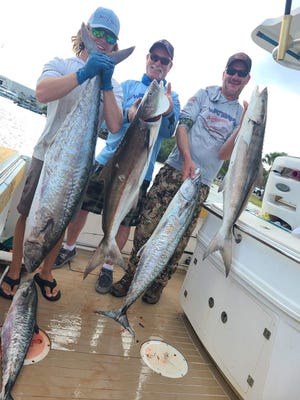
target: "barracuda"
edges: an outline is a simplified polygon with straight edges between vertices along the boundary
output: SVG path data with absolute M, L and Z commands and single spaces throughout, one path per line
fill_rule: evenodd
M 83 197 L 93 163 L 98 130 L 98 117 L 104 104 L 100 100 L 101 79 L 99 75 L 87 82 L 87 83 L 78 102 L 73 108 L 56 134 L 56 138 L 46 154 L 42 171 L 27 221 L 24 239 L 24 263 L 28 272 L 34 271 L 56 244 L 64 232 L 81 201 Z M 116 64 L 128 57 L 135 48 L 131 47 L 108 55 Z M 88 52 L 99 52 L 94 42 L 89 36 L 83 23 L 82 28 L 84 42 Z
M 114 263 L 124 267 L 124 261 L 115 239 L 119 226 L 126 215 L 136 204 L 138 197 L 139 191 L 147 171 L 152 152 L 160 127 L 162 114 L 168 109 L 169 103 L 164 93 L 164 89 L 162 85 L 153 80 L 145 93 L 134 118 L 127 130 L 119 146 L 114 154 L 102 170 L 101 175 L 104 181 L 105 190 L 104 195 L 104 204 L 102 220 L 102 228 L 104 236 L 87 266 L 84 273 L 84 278 L 95 268 L 106 259 L 110 259 Z M 151 122 L 149 120 L 156 119 Z
M 232 230 L 235 223 L 246 206 L 253 189 L 259 173 L 259 166 L 261 165 L 262 153 L 265 131 L 267 112 L 267 101 L 268 97 L 267 88 L 260 92 L 256 86 L 242 122 L 241 128 L 238 134 L 227 173 L 223 181 L 224 188 L 223 197 L 223 217 L 222 224 L 219 230 L 213 238 L 204 254 L 203 260 L 210 254 L 218 250 L 220 251 L 225 266 L 226 276 L 229 274 L 232 261 Z
M 147 242 L 140 250 L 138 254 L 140 258 L 134 278 L 121 308 L 120 309 L 103 311 L 103 310 L 96 311 L 96 313 L 107 316 L 118 322 L 134 336 L 134 331 L 130 325 L 127 316 L 127 310 L 161 272 L 165 267 L 172 256 L 177 246 L 184 234 L 192 218 L 199 195 L 199 186 L 201 182 L 201 175 L 198 173 L 194 179 L 189 178 L 185 180 L 170 203 L 167 209 L 156 228 Z

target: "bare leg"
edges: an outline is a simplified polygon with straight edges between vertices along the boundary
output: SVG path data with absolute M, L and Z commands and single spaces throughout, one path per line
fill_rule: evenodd
M 39 273 L 40 278 L 53 282 L 52 269 L 52 267 L 59 251 L 60 250 L 64 235 L 62 235 L 60 239 L 56 245 L 45 258 L 44 261 L 43 266 L 40 268 Z M 52 294 L 50 288 L 46 286 L 45 288 L 47 297 L 54 297 L 56 296 L 59 289 L 58 285 L 52 290 Z
M 75 244 L 80 233 L 84 226 L 88 216 L 88 211 L 84 210 L 81 209 L 74 220 L 70 222 L 67 229 L 67 233 L 66 244 L 70 246 L 75 245 Z
M 126 243 L 128 239 L 130 232 L 130 228 L 132 227 L 128 226 L 120 225 L 116 237 L 116 241 L 118 246 L 120 250 L 122 250 Z
M 23 249 L 23 242 L 27 216 L 20 215 L 17 221 L 14 232 L 13 246 L 13 250 L 12 263 L 9 270 L 7 274 L 11 279 L 17 279 L 19 278 L 22 265 Z M 1 287 L 6 294 L 10 295 L 14 295 L 18 287 L 17 284 L 11 291 L 10 285 L 3 281 Z

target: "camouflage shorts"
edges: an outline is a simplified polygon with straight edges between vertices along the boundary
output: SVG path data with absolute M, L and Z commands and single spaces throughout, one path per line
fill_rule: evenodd
M 152 233 L 162 217 L 168 206 L 182 184 L 182 173 L 169 165 L 165 164 L 160 170 L 156 176 L 152 186 L 148 192 L 146 198 L 140 224 L 136 228 L 134 238 L 133 247 L 127 270 L 131 272 L 135 270 L 139 259 L 137 255 L 138 250 L 144 245 Z M 182 255 L 190 236 L 195 229 L 202 205 L 207 199 L 209 192 L 209 186 L 201 184 L 199 188 L 199 200 L 196 206 L 193 217 L 184 235 L 176 249 L 166 268 L 156 280 L 165 285 L 177 268 L 178 262 Z

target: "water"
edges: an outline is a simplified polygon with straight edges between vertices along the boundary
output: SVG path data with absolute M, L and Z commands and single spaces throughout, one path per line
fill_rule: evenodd
M 33 148 L 43 129 L 46 121 L 45 117 L 16 105 L 12 101 L 2 97 L 0 97 L 0 145 L 17 150 L 22 154 L 29 156 L 32 155 Z
M 27 156 L 31 157 L 34 147 L 44 128 L 46 121 L 46 117 L 44 116 L 18 106 L 10 100 L 0 96 L 0 146 L 6 147 L 14 149 Z M 101 139 L 98 139 L 96 149 L 96 154 L 98 154 L 105 145 L 105 141 Z M 162 165 L 162 164 L 156 163 L 154 174 L 156 174 Z
M 33 149 L 45 126 L 46 121 L 46 117 L 16 105 L 10 100 L 0 96 L 0 146 L 6 147 L 14 149 L 27 156 L 31 157 Z M 102 149 L 105 143 L 104 140 L 99 139 L 97 143 L 96 154 Z

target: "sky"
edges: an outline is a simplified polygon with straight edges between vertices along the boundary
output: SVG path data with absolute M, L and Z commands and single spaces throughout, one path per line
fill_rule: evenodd
M 154 0 L 147 2 L 140 0 L 108 0 L 96 1 L 92 0 L 78 1 L 53 0 L 47 3 L 36 0 L 9 0 L 1 9 L 0 40 L 0 74 L 34 89 L 45 62 L 56 56 L 64 58 L 73 56 L 70 36 L 75 35 L 83 22 L 87 22 L 93 11 L 100 6 L 111 8 L 119 17 L 121 24 L 119 39 L 119 49 L 135 46 L 133 54 L 115 68 L 114 77 L 120 82 L 127 79 L 140 79 L 145 70 L 146 54 L 154 41 L 164 38 L 169 40 L 175 48 L 174 64 L 166 79 L 172 84 L 172 89 L 179 94 L 181 106 L 201 88 L 211 85 L 221 85 L 223 72 L 226 62 L 230 55 L 242 51 L 247 53 L 252 58 L 253 64 L 250 81 L 240 96 L 240 102 L 249 101 L 256 84 L 261 89 L 268 87 L 268 112 L 263 154 L 274 152 L 285 152 L 290 155 L 300 157 L 298 118 L 300 107 L 300 72 L 284 67 L 273 60 L 272 55 L 255 44 L 251 38 L 252 31 L 265 20 L 282 16 L 285 8 L 285 0 L 226 0 L 197 1 L 193 0 L 178 1 Z M 292 10 L 300 6 L 300 0 L 292 0 Z

